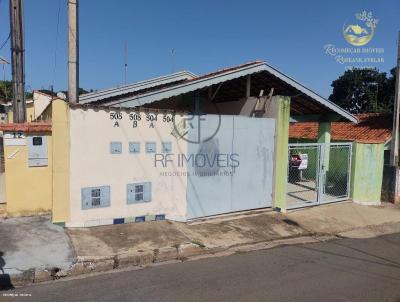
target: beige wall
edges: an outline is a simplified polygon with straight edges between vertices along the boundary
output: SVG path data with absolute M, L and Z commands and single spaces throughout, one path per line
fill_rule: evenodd
M 26 106 L 26 118 L 27 122 L 30 122 L 34 120 L 35 118 L 35 110 L 33 101 L 27 101 Z M 12 108 L 11 106 L 8 112 L 8 121 L 9 123 L 13 123 L 13 113 Z
M 69 221 L 70 213 L 69 190 L 70 191 L 69 183 L 70 175 L 69 176 L 70 168 L 69 164 L 70 162 L 70 157 L 69 112 L 70 110 L 68 104 L 64 101 L 60 99 L 55 99 L 49 107 L 45 110 L 47 118 L 52 118 L 52 127 L 53 155 L 53 181 L 52 185 L 53 189 L 53 194 L 52 221 L 57 224 L 64 225 L 66 221 Z
M 123 119 L 115 120 L 110 120 L 110 111 L 76 108 L 70 108 L 70 219 L 66 226 L 79 226 L 90 225 L 90 221 L 97 220 L 103 220 L 106 224 L 110 219 L 146 215 L 166 214 L 168 219 L 184 220 L 186 213 L 186 191 L 187 179 L 186 175 L 176 176 L 160 176 L 161 172 L 175 172 L 186 173 L 186 167 L 177 167 L 177 160 L 169 164 L 168 168 L 154 167 L 154 154 L 145 154 L 145 142 L 154 141 L 157 145 L 157 153 L 161 153 L 161 141 L 172 141 L 172 154 L 187 153 L 187 144 L 183 139 L 177 140 L 171 133 L 174 123 L 162 121 L 163 114 L 158 114 L 158 120 L 154 123 L 154 128 L 150 128 L 144 113 L 141 113 L 141 119 L 137 128 L 133 128 L 133 123 L 129 118 L 129 112 L 121 111 Z M 110 197 L 111 207 L 81 210 L 81 188 L 86 187 L 103 186 L 108 184 L 111 189 Z M 128 183 L 140 182 L 147 181 L 152 182 L 152 202 L 136 204 L 127 204 L 126 187 Z M 110 141 L 117 141 L 122 142 L 122 154 L 110 154 Z M 129 141 L 137 141 L 141 143 L 141 149 L 140 154 L 130 154 L 128 148 Z M 119 127 L 114 126 L 115 121 L 119 122 Z M 178 123 L 181 117 L 176 116 L 176 120 Z
M 15 139 L 12 138 L 8 139 L 6 132 L 4 142 L 5 170 L 5 179 L 7 210 L 8 214 L 12 216 L 29 215 L 41 213 L 50 211 L 52 206 L 52 143 L 51 136 L 47 134 L 48 166 L 40 167 L 28 167 L 28 148 L 25 136 Z M 33 135 L 46 135 L 38 133 Z
M 5 203 L 6 203 L 5 188 L 5 174 L 6 173 L 2 172 L 0 174 L 0 204 Z

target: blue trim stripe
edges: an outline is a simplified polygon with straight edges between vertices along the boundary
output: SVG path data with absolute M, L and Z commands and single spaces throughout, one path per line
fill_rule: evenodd
M 159 214 L 161 215 L 156 215 L 155 220 L 157 221 L 161 220 L 165 220 L 165 214 Z
M 137 216 L 139 217 L 135 217 L 135 223 L 140 222 L 145 222 L 145 216 Z
M 113 220 L 113 224 L 124 224 L 124 218 L 116 218 Z
M 112 222 L 104 224 L 105 223 L 96 224 L 92 224 L 86 225 L 87 221 L 85 224 L 87 228 L 88 227 L 98 225 L 104 225 L 121 224 L 136 223 L 154 221 L 159 221 L 167 219 L 165 214 L 159 214 L 157 215 L 156 215 L 134 216 L 122 218 L 114 218 L 113 217 Z M 63 222 L 58 222 L 53 224 L 59 225 L 63 227 L 65 227 L 65 223 Z M 95 221 L 101 222 L 101 220 L 97 220 Z

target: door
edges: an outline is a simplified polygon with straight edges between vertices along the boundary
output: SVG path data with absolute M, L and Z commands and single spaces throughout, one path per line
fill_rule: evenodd
M 316 205 L 318 202 L 320 182 L 321 158 L 321 144 L 289 144 L 288 161 L 287 200 L 287 208 L 293 208 Z
M 351 160 L 352 147 L 351 143 L 333 143 L 327 144 L 315 143 L 306 143 L 302 144 L 289 144 L 288 159 L 287 200 L 287 206 L 289 209 L 316 205 L 326 203 L 335 202 L 348 199 L 350 195 L 350 182 Z

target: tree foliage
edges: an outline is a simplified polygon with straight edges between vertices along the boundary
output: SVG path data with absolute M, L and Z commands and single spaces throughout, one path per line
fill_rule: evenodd
M 332 83 L 333 91 L 329 98 L 329 100 L 352 113 L 380 112 L 385 113 L 390 113 L 393 111 L 393 107 L 395 91 L 395 68 L 393 68 L 388 76 L 385 72 L 380 72 L 376 69 L 354 69 L 343 72 L 345 73 Z
M 6 102 L 8 101 L 12 101 L 13 96 L 12 87 L 12 82 L 10 81 L 1 81 L 0 79 L 0 101 Z M 56 96 L 56 93 L 51 91 L 52 90 L 45 89 L 41 89 L 37 91 L 39 91 L 45 93 L 49 95 Z M 81 88 L 79 88 L 79 92 L 78 90 L 79 95 L 83 94 L 94 91 L 92 90 L 88 90 Z M 27 92 L 25 93 L 26 99 L 32 99 L 33 95 L 32 92 Z M 64 92 L 67 96 L 67 91 L 61 91 Z
M 11 100 L 13 99 L 12 82 L 10 81 L 0 81 L 0 101 L 5 102 L 13 101 Z M 34 95 L 30 92 L 26 91 L 25 94 L 26 99 L 31 99 L 33 96 Z
M 7 101 L 12 99 L 12 85 L 11 81 L 0 81 L 0 100 Z

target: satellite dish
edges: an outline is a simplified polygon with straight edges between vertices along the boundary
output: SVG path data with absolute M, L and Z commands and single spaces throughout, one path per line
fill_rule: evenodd
M 66 94 L 62 92 L 59 92 L 56 94 L 58 98 L 65 100 L 66 100 Z

